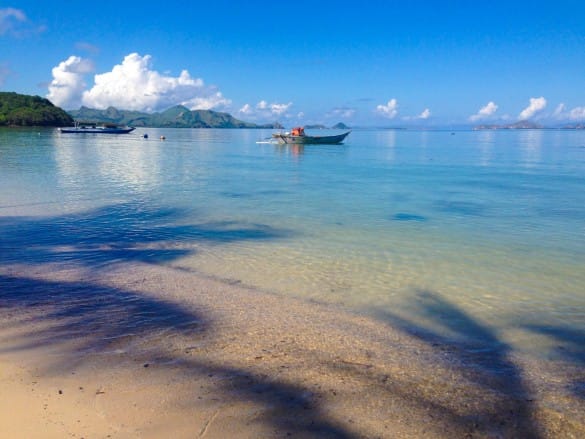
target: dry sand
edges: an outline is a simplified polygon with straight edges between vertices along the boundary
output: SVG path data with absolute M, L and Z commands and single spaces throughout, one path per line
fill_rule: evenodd
M 585 437 L 584 373 L 578 361 L 536 361 L 513 354 L 504 347 L 480 354 L 423 333 L 413 333 L 404 325 L 358 316 L 337 308 L 261 292 L 173 268 L 135 263 L 89 270 L 55 265 L 34 267 L 21 265 L 2 266 L 0 275 L 0 438 L 142 438 L 377 437 Z

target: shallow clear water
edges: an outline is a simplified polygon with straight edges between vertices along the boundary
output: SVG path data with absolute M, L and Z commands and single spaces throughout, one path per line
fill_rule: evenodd
M 433 131 L 355 130 L 342 145 L 281 146 L 255 143 L 271 134 L 268 130 L 140 129 L 129 135 L 65 135 L 52 130 L 0 130 L 0 264 L 64 262 L 92 266 L 135 260 L 168 265 L 275 292 L 343 306 L 418 331 L 465 342 L 479 334 L 491 334 L 487 342 L 501 342 L 544 355 L 556 355 L 559 347 L 581 351 L 585 332 L 585 131 Z

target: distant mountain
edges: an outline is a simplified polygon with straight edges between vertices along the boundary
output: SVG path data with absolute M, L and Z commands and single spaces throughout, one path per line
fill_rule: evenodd
M 42 97 L 19 94 L 12 92 L 0 92 L 0 126 L 49 126 L 54 127 L 67 126 L 73 124 L 73 119 L 62 109 L 53 105 L 50 101 Z
M 279 123 L 260 125 L 241 121 L 226 113 L 209 110 L 190 110 L 183 106 L 178 105 L 161 112 L 152 114 L 134 111 L 121 110 L 111 107 L 104 110 L 91 109 L 83 106 L 78 110 L 70 111 L 69 114 L 78 121 L 88 121 L 102 123 L 112 123 L 137 127 L 158 127 L 181 128 L 260 128 L 281 129 L 282 127 Z
M 341 129 L 346 130 L 350 128 L 348 126 L 341 122 L 340 122 L 335 125 L 331 127 L 334 129 Z
M 511 124 L 497 125 L 499 124 L 487 125 L 481 125 L 474 127 L 474 130 L 490 130 L 513 129 L 540 129 L 544 128 L 543 126 L 527 120 L 523 120 Z

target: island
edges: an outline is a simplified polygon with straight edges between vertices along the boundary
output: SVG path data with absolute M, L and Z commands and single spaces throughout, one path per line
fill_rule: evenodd
M 332 125 L 332 129 L 339 129 L 346 130 L 351 128 L 342 122 L 340 122 L 333 126 Z
M 71 125 L 75 122 L 70 115 L 62 109 L 54 105 L 47 99 L 37 96 L 24 95 L 13 92 L 0 92 L 0 126 L 40 126 L 61 127 Z

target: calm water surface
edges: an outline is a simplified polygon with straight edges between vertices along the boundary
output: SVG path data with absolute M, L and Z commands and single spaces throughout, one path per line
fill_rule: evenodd
M 552 357 L 569 348 L 582 357 L 582 341 L 585 337 L 585 131 L 431 131 L 358 130 L 351 133 L 344 145 L 282 146 L 255 143 L 271 134 L 267 130 L 139 129 L 127 136 L 67 135 L 51 130 L 12 130 L 0 131 L 0 264 L 64 262 L 92 266 L 135 260 L 169 265 L 252 287 L 341 306 L 417 331 L 464 342 L 482 335 L 487 343 L 508 343 L 514 348 Z

